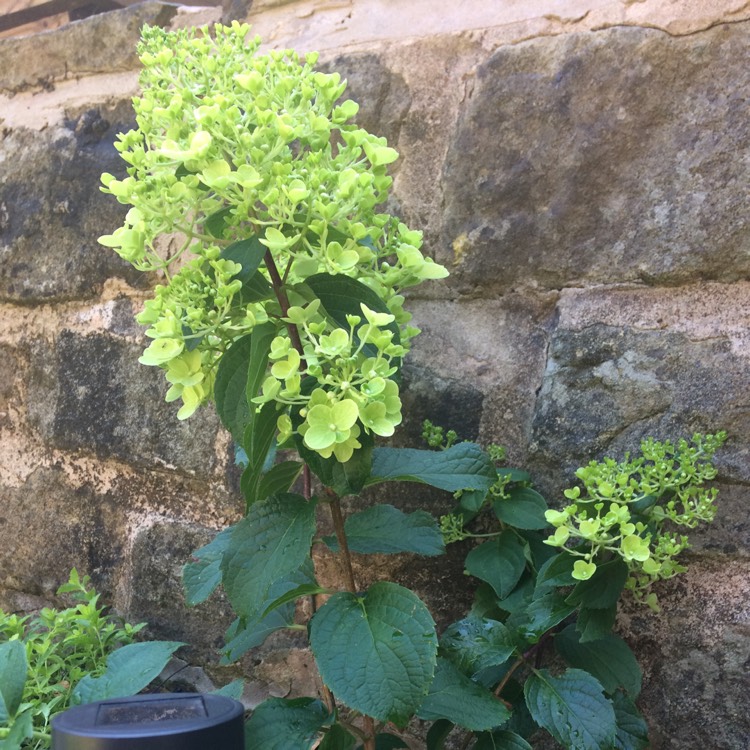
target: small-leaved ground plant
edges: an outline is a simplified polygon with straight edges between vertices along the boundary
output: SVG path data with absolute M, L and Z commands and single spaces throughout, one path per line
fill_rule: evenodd
M 63 609 L 44 608 L 36 616 L 20 616 L 0 611 L 0 750 L 40 750 L 51 747 L 51 718 L 73 705 L 138 693 L 159 675 L 180 643 L 155 641 L 134 644 L 134 639 L 145 624 L 131 625 L 106 612 L 87 576 L 81 578 L 74 568 L 67 583 L 60 587 L 57 593 L 73 599 L 73 606 Z
M 653 607 L 658 606 L 650 585 L 681 570 L 675 558 L 688 542 L 673 530 L 713 517 L 715 494 L 702 486 L 716 474 L 710 461 L 723 436 L 700 436 L 675 444 L 646 441 L 639 456 L 593 463 L 578 472 L 583 486 L 568 491 L 569 507 L 552 511 L 523 472 L 502 467 L 502 450 L 459 441 L 428 424 L 428 449 L 382 447 L 375 441 L 392 436 L 401 421 L 400 369 L 417 331 L 405 307 L 404 290 L 447 275 L 447 270 L 422 253 L 422 234 L 382 210 L 392 181 L 387 168 L 399 155 L 384 141 L 354 124 L 358 104 L 341 98 L 346 85 L 338 75 L 315 70 L 316 56 L 281 50 L 258 55 L 260 40 L 236 23 L 227 28 L 169 31 L 146 27 L 140 47 L 142 93 L 134 99 L 137 127 L 119 137 L 117 147 L 128 166 L 125 178 L 103 175 L 104 190 L 131 207 L 122 226 L 99 240 L 142 271 L 157 271 L 162 280 L 138 317 L 151 341 L 139 361 L 162 369 L 170 385 L 166 400 L 179 402 L 178 418 L 186 419 L 203 403 L 214 402 L 243 462 L 244 517 L 194 554 L 183 573 L 188 602 L 197 605 L 221 585 L 237 615 L 226 635 L 224 659 L 233 662 L 280 629 L 305 631 L 320 675 L 319 694 L 290 699 L 270 698 L 255 709 L 247 725 L 247 747 L 256 750 L 381 750 L 406 746 L 403 730 L 414 717 L 433 722 L 426 741 L 430 750 L 442 748 L 450 737 L 464 748 L 523 750 L 541 728 L 566 747 L 581 750 L 636 750 L 647 747 L 646 726 L 636 706 L 641 673 L 626 643 L 612 633 L 618 600 L 625 588 Z M 482 536 L 466 559 L 466 570 L 480 582 L 470 615 L 438 635 L 430 610 L 412 591 L 391 581 L 377 581 L 364 590 L 353 574 L 353 555 L 408 553 L 438 557 L 449 541 Z M 373 504 L 346 517 L 341 499 L 395 481 L 418 482 L 457 495 L 456 511 L 439 520 L 423 510 L 407 514 L 390 504 Z M 312 552 L 321 545 L 338 556 L 343 587 L 323 578 Z M 313 613 L 306 622 L 295 621 L 296 601 L 310 596 Z M 325 510 L 336 533 L 326 536 L 315 520 Z

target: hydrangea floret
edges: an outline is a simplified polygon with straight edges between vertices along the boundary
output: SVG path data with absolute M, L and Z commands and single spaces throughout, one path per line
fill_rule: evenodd
M 544 517 L 556 530 L 544 543 L 561 548 L 580 559 L 574 563 L 573 578 L 585 581 L 595 573 L 598 564 L 617 554 L 626 562 L 630 573 L 626 586 L 647 604 L 656 607 L 656 597 L 648 588 L 657 580 L 670 578 L 685 569 L 674 559 L 689 546 L 687 535 L 674 532 L 675 527 L 695 528 L 700 522 L 710 522 L 714 519 L 717 490 L 704 488 L 704 483 L 716 477 L 716 470 L 710 461 L 726 438 L 726 434 L 722 432 L 712 435 L 694 434 L 692 441 L 682 440 L 675 445 L 668 441 L 660 442 L 650 438 L 641 443 L 641 455 L 618 462 L 612 459 L 591 462 L 575 472 L 583 486 L 565 490 L 564 496 L 572 502 L 561 510 L 547 510 Z
M 248 36 L 249 26 L 235 23 L 228 27 L 168 31 L 146 26 L 140 46 L 142 94 L 134 99 L 137 127 L 119 137 L 116 147 L 128 165 L 125 178 L 103 174 L 103 190 L 130 207 L 123 226 L 98 240 L 141 271 L 157 271 L 163 278 L 138 318 L 152 340 L 139 361 L 166 371 L 168 401 L 182 401 L 177 416 L 184 420 L 213 398 L 217 367 L 224 353 L 239 339 L 269 322 L 276 326 L 267 374 L 254 404 L 276 403 L 281 440 L 298 434 L 310 450 L 345 462 L 359 446 L 362 433 L 389 437 L 402 419 L 396 374 L 415 334 L 401 292 L 425 280 L 447 277 L 446 269 L 421 253 L 422 235 L 380 209 L 392 183 L 387 167 L 399 157 L 396 150 L 352 122 L 359 105 L 342 97 L 346 84 L 338 75 L 315 70 L 316 54 L 302 56 L 291 50 L 259 54 L 260 38 Z M 314 280 L 341 275 L 358 281 L 375 299 L 341 318 L 309 290 Z

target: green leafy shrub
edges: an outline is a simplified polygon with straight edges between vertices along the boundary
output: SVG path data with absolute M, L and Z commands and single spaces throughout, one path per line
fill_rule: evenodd
M 699 487 L 714 475 L 709 460 L 723 438 L 707 436 L 693 446 L 646 443 L 642 460 L 595 463 L 581 470 L 585 491 L 571 490 L 572 507 L 551 511 L 521 470 L 502 468 L 503 450 L 482 448 L 428 425 L 429 451 L 375 446 L 376 437 L 390 437 L 401 420 L 400 369 L 417 330 L 410 326 L 402 290 L 447 275 L 447 270 L 422 254 L 422 235 L 380 209 L 392 184 L 386 167 L 399 157 L 395 150 L 351 122 L 358 105 L 342 99 L 346 82 L 314 69 L 315 54 L 302 58 L 292 51 L 257 54 L 260 41 L 246 39 L 248 27 L 235 24 L 212 31 L 145 29 L 140 47 L 142 94 L 134 100 L 138 128 L 119 137 L 118 148 L 129 167 L 125 179 L 103 175 L 104 190 L 131 207 L 123 227 L 99 239 L 137 267 L 163 276 L 139 317 L 152 341 L 139 361 L 162 369 L 170 385 L 166 399 L 183 401 L 177 416 L 183 420 L 211 399 L 237 445 L 246 515 L 197 551 L 183 570 L 188 603 L 201 604 L 221 585 L 238 616 L 225 635 L 224 661 L 234 661 L 278 630 L 306 631 L 322 682 L 319 695 L 288 700 L 272 698 L 257 707 L 247 725 L 248 747 L 276 750 L 303 749 L 340 750 L 406 747 L 402 730 L 414 716 L 434 722 L 427 739 L 430 750 L 440 750 L 450 734 L 463 733 L 463 748 L 523 750 L 539 727 L 573 750 L 644 749 L 647 729 L 635 706 L 641 673 L 625 643 L 611 632 L 623 588 L 643 593 L 653 581 L 679 571 L 674 559 L 686 542 L 670 535 L 667 524 L 708 520 L 714 496 Z M 481 582 L 471 614 L 438 637 L 431 613 L 414 592 L 392 582 L 378 581 L 363 591 L 354 577 L 353 554 L 443 555 L 446 543 L 474 536 L 487 538 L 467 554 L 466 570 Z M 459 496 L 457 510 L 439 521 L 423 510 L 407 514 L 388 504 L 373 505 L 346 517 L 340 499 L 393 480 L 421 483 Z M 343 588 L 321 578 L 312 549 L 324 545 L 339 561 Z M 295 621 L 295 602 L 311 596 L 313 614 L 305 625 Z M 490 508 L 498 529 L 476 534 L 471 524 Z M 569 668 L 543 666 L 551 644 Z M 328 512 L 335 534 L 321 532 L 318 511 Z
M 172 654 L 181 644 L 164 642 L 134 643 L 134 638 L 145 624 L 130 625 L 107 613 L 99 603 L 99 595 L 91 588 L 88 576 L 81 578 L 74 568 L 68 582 L 58 589 L 58 595 L 67 595 L 75 601 L 75 605 L 62 610 L 43 608 L 38 615 L 21 617 L 0 612 L 0 750 L 16 750 L 21 747 L 36 750 L 50 747 L 50 723 L 52 718 L 72 705 L 137 693 L 159 674 Z

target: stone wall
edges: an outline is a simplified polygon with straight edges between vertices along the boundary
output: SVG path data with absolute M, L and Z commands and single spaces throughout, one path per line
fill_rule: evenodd
M 529 467 L 538 486 L 554 499 L 582 461 L 634 448 L 642 436 L 675 437 L 725 428 L 731 438 L 719 457 L 721 500 L 716 524 L 695 534 L 689 574 L 660 587 L 662 615 L 624 606 L 618 621 L 647 672 L 641 705 L 650 722 L 654 748 L 750 748 L 747 669 L 750 659 L 750 375 L 750 117 L 750 5 L 740 0 L 555 0 L 445 3 L 387 0 L 267 2 L 225 2 L 227 17 L 249 18 L 268 45 L 322 50 L 321 65 L 341 71 L 361 106 L 360 122 L 399 148 L 393 209 L 425 231 L 429 250 L 453 275 L 409 302 L 422 331 L 409 360 L 407 400 L 411 416 L 400 440 L 415 441 L 425 415 L 472 437 L 507 445 L 512 462 Z M 133 317 L 155 281 L 133 271 L 94 241 L 120 224 L 124 208 L 97 190 L 100 171 L 123 172 L 112 144 L 116 133 L 131 126 L 129 99 L 136 87 L 135 39 L 143 22 L 181 26 L 215 20 L 220 13 L 147 3 L 28 38 L 0 42 L 0 608 L 26 611 L 49 603 L 72 565 L 88 573 L 118 609 L 132 619 L 148 619 L 153 635 L 191 641 L 191 658 L 215 669 L 216 649 L 231 615 L 219 597 L 208 608 L 186 609 L 181 601 L 179 570 L 189 553 L 241 512 L 229 441 L 209 410 L 180 424 L 157 373 L 136 363 L 144 338 Z M 447 616 L 467 603 L 459 549 L 444 564 L 404 558 L 362 565 L 360 579 L 385 574 L 412 585 Z M 249 703 L 309 688 L 309 659 L 297 639 L 285 635 L 245 663 Z M 400 490 L 390 499 L 407 508 L 445 503 L 430 493 Z

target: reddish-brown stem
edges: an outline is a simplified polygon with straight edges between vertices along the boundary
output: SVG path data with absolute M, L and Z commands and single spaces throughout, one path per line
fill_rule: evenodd
M 351 593 L 356 593 L 356 588 L 351 559 L 344 526 L 344 521 L 339 498 L 332 490 L 326 489 L 326 493 L 330 499 L 329 503 L 336 535 L 338 541 L 347 590 Z M 273 288 L 283 316 L 287 316 L 290 305 L 288 297 L 284 289 L 284 281 L 279 273 L 271 252 L 267 250 L 263 259 L 271 278 Z M 363 716 L 363 750 L 375 750 L 375 723 L 373 717 Z M 292 345 L 301 356 L 300 372 L 306 371 L 306 362 L 304 358 L 304 351 L 297 327 L 294 323 L 286 323 Z M 303 494 L 309 500 L 312 495 L 312 483 L 310 468 L 305 464 L 303 471 Z M 335 708 L 335 700 L 333 695 L 321 680 L 321 691 L 324 702 L 331 713 Z M 316 597 L 312 597 L 313 615 L 317 609 Z
M 349 549 L 345 531 L 344 520 L 341 508 L 340 499 L 332 490 L 325 490 L 330 500 L 329 505 L 330 509 L 336 536 L 338 543 L 340 556 L 343 563 L 343 571 L 347 590 L 354 594 L 357 590 L 354 577 L 351 559 L 351 554 Z
M 264 261 L 270 276 L 275 295 L 280 305 L 283 317 L 286 317 L 290 306 L 288 297 L 283 287 L 283 282 L 270 250 L 267 250 L 264 257 Z M 286 323 L 292 345 L 301 356 L 300 371 L 303 372 L 306 370 L 306 363 L 304 359 L 304 352 L 298 330 L 296 325 L 292 323 Z

